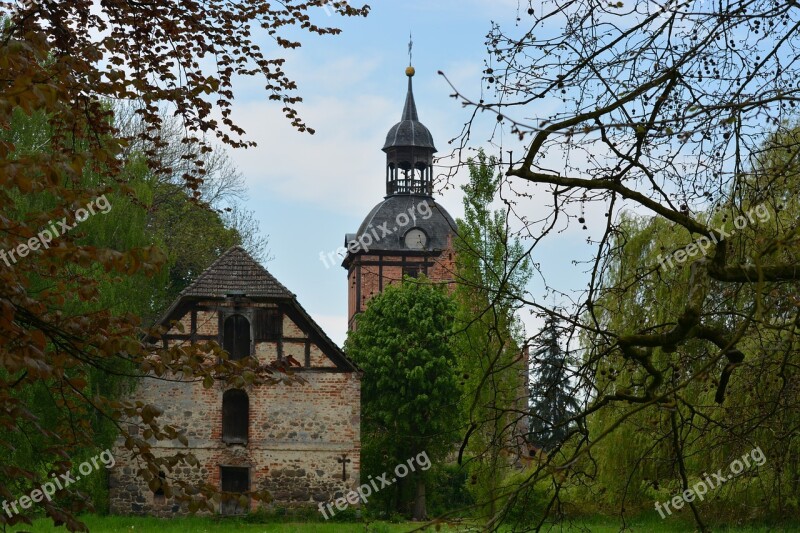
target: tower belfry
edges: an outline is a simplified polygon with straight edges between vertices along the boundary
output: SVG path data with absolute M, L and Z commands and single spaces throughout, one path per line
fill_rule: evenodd
M 406 276 L 426 275 L 431 280 L 448 283 L 452 282 L 454 261 L 452 245 L 456 227 L 454 220 L 433 198 L 433 160 L 436 149 L 431 132 L 420 121 L 413 91 L 414 68 L 411 64 L 412 40 L 409 44 L 409 65 L 406 69 L 408 87 L 400 120 L 389 131 L 382 149 L 386 156 L 385 182 L 386 190 L 385 199 L 372 209 L 356 232 L 345 236 L 346 255 L 342 265 L 348 272 L 348 327 L 354 328 L 354 317 L 364 310 L 369 299 L 380 292 L 389 284 L 400 281 Z
M 397 194 L 410 194 L 433 195 L 433 156 L 437 152 L 429 129 L 420 122 L 414 97 L 412 80 L 416 70 L 410 64 L 406 71 L 409 83 L 401 120 L 389 130 L 382 150 L 386 153 L 386 196 Z M 408 49 L 410 56 L 411 42 Z

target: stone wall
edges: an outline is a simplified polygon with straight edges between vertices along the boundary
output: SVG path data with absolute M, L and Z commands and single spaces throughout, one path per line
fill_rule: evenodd
M 312 343 L 309 350 L 311 366 L 296 371 L 307 382 L 303 384 L 246 387 L 250 405 L 247 444 L 227 444 L 222 441 L 222 397 L 225 390 L 222 384 L 205 390 L 201 383 L 170 382 L 148 378 L 142 379 L 132 399 L 155 405 L 164 411 L 159 423 L 184 428 L 189 442 L 188 449 L 178 442 L 152 441 L 152 452 L 159 457 L 190 451 L 201 464 L 196 468 L 182 467 L 166 476 L 208 482 L 220 488 L 220 466 L 249 467 L 251 490 L 268 489 L 275 501 L 270 505 L 294 506 L 311 505 L 335 499 L 359 485 L 360 463 L 360 373 L 339 370 L 316 343 Z M 110 473 L 110 505 L 112 513 L 168 516 L 186 512 L 171 499 L 155 496 L 138 473 L 139 465 L 132 459 L 119 440 L 114 451 L 116 466 Z M 219 322 L 215 312 L 205 311 L 196 315 L 197 334 L 216 335 Z M 283 316 L 283 337 L 294 339 L 310 339 L 308 328 Z M 278 341 L 256 343 L 254 350 L 259 360 L 266 363 L 277 359 Z M 283 344 L 284 349 L 300 362 L 305 360 L 305 345 L 295 340 Z M 342 458 L 345 454 L 349 461 L 346 465 L 346 479 L 342 480 Z M 181 317 L 185 333 L 190 333 L 191 320 Z M 252 501 L 251 509 L 256 509 L 258 502 Z M 169 333 L 179 333 L 174 327 Z

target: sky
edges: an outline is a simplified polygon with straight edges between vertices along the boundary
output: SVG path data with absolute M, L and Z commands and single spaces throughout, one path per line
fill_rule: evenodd
M 286 73 L 298 83 L 303 102 L 298 108 L 304 121 L 316 130 L 315 136 L 294 131 L 274 102 L 270 102 L 259 80 L 244 79 L 237 83 L 233 119 L 259 147 L 229 152 L 232 159 L 245 178 L 248 191 L 246 207 L 253 211 L 263 234 L 268 235 L 271 260 L 264 266 L 291 291 L 332 339 L 341 345 L 346 338 L 347 290 L 346 271 L 338 265 L 328 266 L 319 258 L 343 245 L 345 233 L 354 233 L 368 212 L 384 198 L 385 155 L 381 150 L 387 132 L 400 118 L 406 92 L 409 32 L 413 40 L 414 92 L 420 119 L 432 133 L 440 155 L 451 152 L 448 141 L 458 136 L 472 111 L 450 96 L 453 91 L 439 71 L 461 92 L 474 99 L 481 98 L 481 75 L 487 55 L 485 39 L 493 21 L 506 26 L 515 24 L 518 9 L 516 0 L 379 0 L 371 4 L 369 17 L 343 19 L 319 9 L 317 23 L 329 23 L 344 29 L 340 36 L 302 37 L 303 47 L 283 54 Z M 571 227 L 558 237 L 536 248 L 535 260 L 554 276 L 547 281 L 580 286 L 585 268 L 570 261 L 588 250 L 585 234 Z M 523 148 L 513 139 L 494 138 L 495 147 L 488 143 L 497 120 L 492 116 L 479 118 L 472 139 L 473 147 L 483 146 L 497 154 L 497 142 L 521 155 Z M 436 200 L 456 218 L 462 215 L 460 186 L 468 180 L 463 170 Z M 520 208 L 530 210 L 545 209 L 548 194 L 542 190 Z M 525 315 L 521 317 L 529 330 L 539 327 L 536 318 Z M 533 279 L 530 289 L 535 297 L 541 296 L 541 282 Z

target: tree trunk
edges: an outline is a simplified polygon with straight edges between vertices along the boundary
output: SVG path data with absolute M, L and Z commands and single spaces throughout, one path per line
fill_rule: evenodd
M 394 511 L 395 513 L 407 515 L 408 509 L 406 504 L 404 507 L 404 502 L 408 501 L 404 497 L 404 486 L 403 479 L 401 478 L 396 480 L 398 481 L 394 484 L 395 490 Z
M 416 492 L 413 513 L 412 519 L 416 521 L 422 521 L 427 520 L 426 501 L 426 489 L 425 482 L 422 476 L 418 476 L 416 487 Z

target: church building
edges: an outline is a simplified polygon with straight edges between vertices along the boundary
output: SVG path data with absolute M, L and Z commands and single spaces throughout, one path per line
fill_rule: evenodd
M 191 451 L 200 466 L 161 473 L 166 477 L 210 484 L 230 493 L 269 490 L 275 504 L 283 506 L 313 506 L 339 498 L 360 485 L 360 372 L 301 306 L 294 295 L 239 246 L 226 251 L 185 289 L 158 322 L 167 332 L 159 341 L 165 348 L 178 343 L 217 342 L 234 360 L 253 356 L 262 366 L 278 360 L 290 364 L 306 384 L 226 387 L 221 379 L 209 389 L 194 380 L 141 379 L 129 398 L 161 409 L 160 424 L 184 428 L 189 447 L 177 441 L 149 441 L 157 458 Z M 408 90 L 400 121 L 389 130 L 382 148 L 386 155 L 385 198 L 372 209 L 356 232 L 345 237 L 347 252 L 342 265 L 348 272 L 348 329 L 354 328 L 354 317 L 364 310 L 369 299 L 405 276 L 424 275 L 435 282 L 453 283 L 455 221 L 433 198 L 434 156 L 436 150 L 431 133 L 419 120 L 412 89 L 413 67 L 407 68 Z M 120 438 L 113 449 L 116 465 L 109 473 L 111 513 L 163 516 L 186 514 L 187 509 L 159 490 L 151 490 Z M 238 514 L 257 509 L 255 500 L 244 506 L 234 501 L 220 504 L 218 513 Z M 147 438 L 132 422 L 128 429 L 134 437 Z
M 360 458 L 360 372 L 306 312 L 294 296 L 240 246 L 229 249 L 188 286 L 159 321 L 168 331 L 160 340 L 165 348 L 177 343 L 216 341 L 235 360 L 254 356 L 262 366 L 280 360 L 292 365 L 292 371 L 306 383 L 265 385 L 227 388 L 223 379 L 208 389 L 199 381 L 172 381 L 147 378 L 141 379 L 131 399 L 156 406 L 163 412 L 158 422 L 184 428 L 188 446 L 174 441 L 150 441 L 152 453 L 160 458 L 190 451 L 200 463 L 196 468 L 181 467 L 162 474 L 166 477 L 209 483 L 228 493 L 268 490 L 276 504 L 284 506 L 313 506 L 333 500 L 359 486 Z M 110 512 L 117 514 L 144 514 L 155 516 L 186 514 L 187 510 L 159 490 L 150 490 L 120 438 L 112 452 L 117 464 L 110 472 Z M 257 508 L 255 500 L 243 508 L 235 502 L 223 502 L 218 511 L 224 514 L 239 514 Z M 132 422 L 128 430 L 135 438 L 144 436 Z
M 385 171 L 386 195 L 368 214 L 356 232 L 345 236 L 346 255 L 342 264 L 348 274 L 348 330 L 356 328 L 356 316 L 365 310 L 368 302 L 372 297 L 382 292 L 387 285 L 401 281 L 405 275 L 413 277 L 423 274 L 431 281 L 450 285 L 455 283 L 455 257 L 454 245 L 457 227 L 452 217 L 433 197 L 434 155 L 437 151 L 430 130 L 420 122 L 413 92 L 414 67 L 406 68 L 408 87 L 401 120 L 389 129 L 383 148 L 386 155 L 386 167 Z M 526 455 L 528 387 L 529 348 L 523 347 L 515 370 L 518 393 L 514 405 L 508 408 L 518 414 L 517 422 L 495 437 L 504 441 L 506 453 L 518 463 L 520 457 Z
M 410 66 L 406 69 L 408 88 L 401 120 L 390 129 L 383 147 L 386 157 L 385 179 L 387 195 L 368 214 L 356 232 L 345 236 L 346 255 L 342 264 L 348 273 L 348 329 L 353 329 L 355 316 L 364 310 L 369 299 L 382 291 L 386 285 L 402 280 L 404 274 L 413 277 L 423 274 L 435 282 L 452 283 L 455 263 L 453 247 L 456 228 L 456 223 L 446 210 L 433 199 L 434 155 L 437 151 L 430 130 L 420 122 L 413 94 L 412 79 L 415 73 L 414 68 Z

